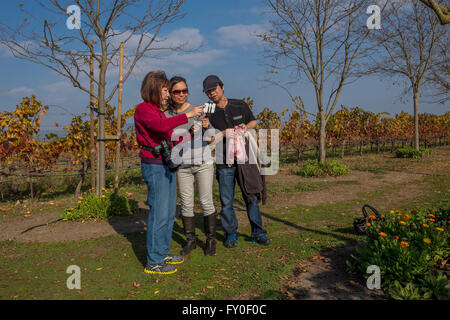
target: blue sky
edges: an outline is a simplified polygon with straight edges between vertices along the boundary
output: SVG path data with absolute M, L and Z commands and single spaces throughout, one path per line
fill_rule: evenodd
M 157 69 L 164 69 L 169 76 L 180 75 L 187 78 L 191 93 L 189 100 L 195 104 L 201 104 L 207 100 L 202 91 L 202 81 L 208 74 L 218 74 L 225 84 L 225 95 L 230 98 L 238 98 L 251 97 L 255 102 L 255 114 L 268 107 L 276 111 L 293 108 L 289 97 L 283 89 L 263 82 L 267 70 L 262 57 L 264 49 L 253 34 L 269 29 L 268 16 L 262 13 L 266 10 L 263 0 L 187 0 L 182 8 L 186 15 L 182 20 L 164 27 L 160 34 L 160 38 L 175 39 L 186 39 L 194 45 L 202 43 L 202 47 L 197 52 L 170 53 L 162 60 L 147 59 L 142 60 L 124 86 L 123 109 L 127 110 L 140 102 L 140 84 L 146 72 Z M 54 121 L 66 126 L 72 116 L 86 112 L 89 98 L 86 93 L 72 87 L 68 81 L 45 67 L 12 57 L 5 49 L 0 47 L 0 111 L 11 110 L 25 97 L 34 93 L 44 104 L 64 106 L 68 111 L 52 106 L 41 127 L 46 130 L 54 128 Z M 338 106 L 342 104 L 352 108 L 358 106 L 370 111 L 397 113 L 402 110 L 412 113 L 412 102 L 401 103 L 400 98 L 403 87 L 393 86 L 390 79 L 364 78 L 344 88 Z M 18 3 L 22 3 L 31 8 L 37 17 L 42 17 L 46 13 L 30 0 L 20 1 L 8 0 L 2 2 L 2 9 L 0 19 L 3 23 L 13 26 L 25 18 L 18 8 Z M 300 95 L 309 111 L 316 112 L 315 100 L 313 88 L 305 81 L 289 88 L 294 95 Z M 441 114 L 447 111 L 444 105 L 426 103 L 422 98 L 419 111 Z M 111 81 L 118 81 L 114 72 L 107 78 Z M 117 95 L 112 101 L 112 105 L 117 105 Z M 283 80 L 289 79 L 289 74 L 284 74 Z M 36 30 L 42 29 L 41 25 L 35 25 Z

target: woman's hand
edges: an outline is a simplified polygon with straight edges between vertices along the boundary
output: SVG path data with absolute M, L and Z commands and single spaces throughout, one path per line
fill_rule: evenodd
M 186 116 L 189 118 L 191 118 L 205 114 L 204 113 L 203 108 L 205 107 L 203 106 L 196 106 L 186 113 Z

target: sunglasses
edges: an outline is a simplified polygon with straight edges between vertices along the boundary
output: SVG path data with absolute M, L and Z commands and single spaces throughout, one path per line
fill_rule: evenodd
M 172 94 L 177 95 L 179 95 L 183 93 L 184 94 L 188 94 L 189 90 L 186 88 L 187 89 L 178 90 L 174 90 L 173 89 Z

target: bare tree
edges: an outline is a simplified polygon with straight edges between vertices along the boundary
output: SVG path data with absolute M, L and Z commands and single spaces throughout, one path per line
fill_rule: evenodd
M 439 23 L 434 14 L 425 7 L 419 4 L 419 0 L 404 0 L 406 1 L 388 2 L 387 13 L 383 15 L 383 33 L 373 34 L 373 39 L 383 48 L 376 57 L 372 57 L 372 66 L 368 69 L 372 72 L 380 74 L 384 76 L 407 78 L 409 86 L 405 93 L 412 91 L 414 106 L 414 147 L 419 150 L 419 131 L 418 112 L 420 92 L 423 87 L 430 79 L 432 75 L 432 70 L 439 67 L 443 63 L 437 59 L 442 56 L 438 50 L 440 42 L 444 40 L 445 30 Z
M 358 61 L 370 52 L 371 46 L 366 41 L 371 30 L 367 28 L 366 23 L 368 16 L 365 12 L 371 3 L 364 0 L 349 0 L 345 1 L 333 0 L 267 0 L 271 13 L 275 15 L 275 20 L 271 22 L 271 30 L 260 36 L 266 46 L 266 58 L 271 59 L 269 74 L 275 75 L 285 71 L 290 71 L 292 80 L 304 79 L 313 86 L 317 105 L 320 132 L 319 137 L 319 160 L 322 164 L 326 158 L 326 125 L 332 114 L 344 86 L 357 80 L 361 75 L 353 69 Z
M 447 8 L 449 0 L 445 0 L 442 2 L 446 2 L 446 5 L 441 5 L 434 0 L 420 0 L 421 2 L 434 11 L 440 22 L 443 25 L 450 23 L 450 11 L 448 7 Z
M 23 4 L 19 4 L 27 15 L 23 23 L 13 27 L 0 24 L 0 44 L 7 46 L 15 57 L 33 62 L 44 66 L 66 78 L 77 88 L 89 94 L 90 90 L 90 79 L 94 77 L 94 82 L 98 90 L 94 98 L 98 104 L 98 117 L 99 121 L 98 134 L 98 171 L 97 193 L 105 186 L 105 106 L 113 97 L 119 86 L 118 77 L 107 94 L 107 72 L 111 66 L 117 66 L 121 42 L 132 48 L 127 57 L 128 63 L 123 79 L 124 83 L 132 73 L 138 61 L 143 57 L 162 49 L 158 36 L 163 26 L 183 17 L 179 9 L 185 0 L 64 0 L 47 0 L 38 2 L 45 13 L 44 17 L 36 17 Z M 89 58 L 92 53 L 98 66 L 98 76 L 90 75 L 90 63 Z M 79 7 L 81 18 L 79 22 L 74 14 L 74 3 Z M 183 44 L 169 47 L 173 49 L 180 48 Z M 72 23 L 73 31 L 65 27 Z M 94 48 L 90 44 L 90 40 L 94 40 Z
M 450 61 L 448 57 L 448 52 L 450 52 L 450 35 L 447 33 L 445 33 L 437 44 L 436 52 L 433 56 L 434 63 L 432 65 L 429 72 L 426 76 L 430 89 L 426 96 L 431 97 L 431 101 L 443 104 L 447 102 L 450 98 L 449 91 L 450 93 Z

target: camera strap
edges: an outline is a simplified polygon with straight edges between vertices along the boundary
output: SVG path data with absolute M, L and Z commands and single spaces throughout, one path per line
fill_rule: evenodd
M 138 132 L 145 140 L 148 144 L 148 145 L 152 145 L 150 143 L 145 136 L 142 131 L 136 123 L 135 127 Z M 151 152 L 153 153 L 154 149 L 155 148 L 143 145 L 139 145 L 140 148 Z

